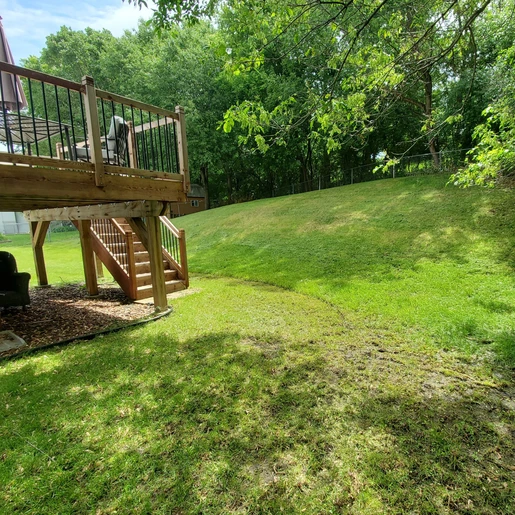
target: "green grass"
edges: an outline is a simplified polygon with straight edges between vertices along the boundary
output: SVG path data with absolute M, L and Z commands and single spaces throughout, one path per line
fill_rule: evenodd
M 359 319 L 365 317 L 381 326 L 402 331 L 406 328 L 418 328 L 436 345 L 474 351 L 486 344 L 502 358 L 515 365 L 515 332 L 513 326 L 515 307 L 515 195 L 513 191 L 474 189 L 462 190 L 446 185 L 446 176 L 434 176 L 381 181 L 228 207 L 186 217 L 179 222 L 187 231 L 189 255 L 194 271 L 267 282 L 329 301 Z
M 193 294 L 173 301 L 174 314 L 145 326 L 2 363 L 0 371 L 0 513 L 55 514 L 89 513 L 166 514 L 286 513 L 333 514 L 511 514 L 515 512 L 515 468 L 512 336 L 509 315 L 513 307 L 513 193 L 446 189 L 441 178 L 387 181 L 229 207 L 179 220 L 188 230 L 190 268 L 203 274 L 192 277 Z M 499 335 L 505 333 L 505 348 Z
M 408 336 L 385 333 L 366 326 L 355 327 L 337 309 L 311 297 L 265 285 L 219 279 L 195 279 L 194 284 L 201 292 L 176 301 L 174 315 L 149 326 L 4 364 L 2 370 L 0 415 L 5 422 L 0 435 L 2 446 L 0 511 L 44 514 L 87 513 L 459 513 L 513 514 L 513 444 L 510 431 L 515 418 L 499 391 L 504 387 L 504 379 L 492 380 L 481 366 L 461 361 L 451 353 L 424 350 Z
M 84 275 L 80 243 L 78 231 L 48 233 L 43 246 L 49 284 L 53 285 L 65 283 L 84 281 Z M 22 235 L 7 235 L 7 242 L 0 242 L 0 250 L 11 252 L 17 260 L 18 270 L 31 273 L 30 287 L 37 286 L 37 279 L 31 245 L 30 235 Z M 106 280 L 113 280 L 108 271 L 104 269 Z

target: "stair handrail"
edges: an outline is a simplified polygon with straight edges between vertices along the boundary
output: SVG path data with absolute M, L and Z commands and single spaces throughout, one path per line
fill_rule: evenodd
M 166 216 L 160 216 L 162 232 L 162 245 L 163 249 L 162 253 L 166 260 L 177 270 L 179 278 L 183 281 L 187 288 L 189 285 L 189 278 L 187 261 L 186 242 L 185 232 L 184 229 L 178 229 L 173 224 Z
M 135 277 L 134 251 L 131 252 L 131 246 L 133 249 L 133 236 L 132 231 L 125 231 L 115 219 L 100 219 L 98 220 L 92 220 L 92 230 L 98 238 L 104 245 L 106 249 L 113 258 L 120 266 L 126 275 L 130 277 Z M 104 223 L 108 222 L 116 231 L 121 236 L 121 241 L 114 241 L 110 238 L 112 235 L 106 232 L 99 232 L 97 229 L 99 223 Z M 110 242 L 122 247 L 119 247 L 120 252 L 116 254 L 112 252 L 108 245 Z M 123 256 L 121 261 L 118 256 Z

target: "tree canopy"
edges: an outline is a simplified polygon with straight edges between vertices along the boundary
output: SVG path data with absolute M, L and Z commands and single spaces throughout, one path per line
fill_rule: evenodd
M 489 0 L 434 0 L 430 1 L 382 0 L 296 0 L 206 1 L 157 0 L 154 22 L 161 29 L 183 22 L 194 23 L 202 19 L 215 17 L 231 50 L 231 57 L 227 65 L 235 73 L 254 72 L 259 68 L 272 69 L 280 74 L 298 68 L 297 76 L 304 85 L 284 92 L 276 101 L 248 98 L 225 113 L 223 128 L 228 131 L 238 122 L 247 133 L 242 140 L 247 145 L 251 139 L 263 153 L 273 144 L 284 144 L 289 132 L 308 122 L 311 129 L 309 138 L 323 138 L 329 152 L 351 141 L 357 149 L 374 132 L 383 129 L 383 121 L 404 111 L 403 124 L 410 127 L 410 137 L 397 137 L 394 148 L 385 146 L 385 151 L 398 154 L 417 148 L 420 141 L 424 141 L 438 166 L 441 139 L 446 135 L 471 146 L 473 136 L 479 145 L 471 154 L 476 161 L 458 181 L 462 184 L 492 182 L 500 174 L 510 173 L 511 165 L 491 162 L 486 167 L 484 149 L 493 150 L 494 138 L 502 147 L 511 138 L 506 119 L 508 110 L 502 109 L 498 101 L 483 113 L 488 120 L 476 129 L 478 113 L 478 96 L 473 93 L 477 82 L 484 93 L 484 67 L 502 67 L 502 49 L 513 44 L 506 36 L 506 25 L 511 26 L 512 2 L 494 4 Z M 409 113 L 398 104 L 409 104 Z M 451 133 L 453 124 L 461 134 Z M 128 0 L 141 5 L 145 0 Z
M 101 88 L 169 108 L 181 103 L 186 108 L 193 179 L 208 185 L 212 203 L 232 202 L 287 192 L 291 185 L 301 183 L 305 191 L 323 182 L 348 182 L 348 170 L 359 166 L 362 180 L 375 165 L 391 162 L 402 156 L 431 152 L 436 166 L 442 151 L 472 148 L 469 167 L 454 176 L 456 184 L 492 184 L 513 172 L 515 159 L 509 151 L 515 138 L 515 123 L 512 119 L 513 78 L 512 17 L 513 0 L 497 5 L 488 0 L 423 0 L 290 1 L 199 1 L 158 0 L 153 20 L 117 38 L 106 31 L 73 31 L 65 26 L 49 37 L 41 55 L 29 58 L 24 65 L 75 80 L 91 74 Z

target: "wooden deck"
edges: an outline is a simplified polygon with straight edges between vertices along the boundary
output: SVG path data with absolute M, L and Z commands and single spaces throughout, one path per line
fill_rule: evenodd
M 21 78 L 33 101 L 22 113 L 3 113 L 0 122 L 0 131 L 14 134 L 11 145 L 4 145 L 4 151 L 0 151 L 0 211 L 25 211 L 34 209 L 89 205 L 140 200 L 173 202 L 185 200 L 190 188 L 184 112 L 180 106 L 171 111 L 95 88 L 92 77 L 84 77 L 81 84 L 31 70 L 0 62 L 0 72 L 5 76 Z M 102 153 L 105 147 L 109 123 L 115 116 L 128 121 L 128 134 L 123 143 L 124 150 L 117 159 L 106 160 Z M 58 133 L 45 135 L 45 120 L 39 115 L 51 111 L 58 120 L 50 122 L 61 129 Z M 88 148 L 87 159 L 81 160 L 74 158 L 72 150 L 86 144 Z M 146 134 L 150 134 L 150 141 L 140 138 Z M 170 125 L 174 133 L 165 133 Z M 39 101 L 34 95 L 41 90 Z M 36 120 L 39 128 L 36 133 Z
M 152 295 L 157 309 L 166 309 L 166 292 L 188 287 L 187 263 L 184 231 L 179 231 L 165 217 L 170 203 L 186 201 L 190 186 L 184 110 L 178 106 L 172 111 L 97 89 L 91 76 L 78 83 L 0 62 L 2 78 L 16 81 L 21 78 L 30 104 L 18 113 L 9 113 L 0 105 L 0 138 L 5 142 L 0 148 L 0 211 L 23 211 L 30 222 L 33 248 L 39 285 L 48 284 L 43 253 L 43 245 L 50 220 L 73 220 L 79 230 L 87 289 L 92 295 L 96 294 L 100 260 L 107 266 L 131 299 Z M 135 252 L 148 257 L 148 266 L 139 274 L 135 262 Z M 139 250 L 134 250 L 135 240 Z

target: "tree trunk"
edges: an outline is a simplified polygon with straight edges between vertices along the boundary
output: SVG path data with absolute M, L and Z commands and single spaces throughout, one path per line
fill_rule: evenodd
M 210 208 L 209 198 L 208 177 L 208 165 L 209 164 L 205 163 L 200 167 L 200 173 L 201 185 L 203 186 L 205 193 L 205 202 L 206 210 Z
M 230 171 L 227 172 L 227 190 L 228 204 L 232 204 L 233 202 L 233 193 L 232 180 L 232 176 Z

